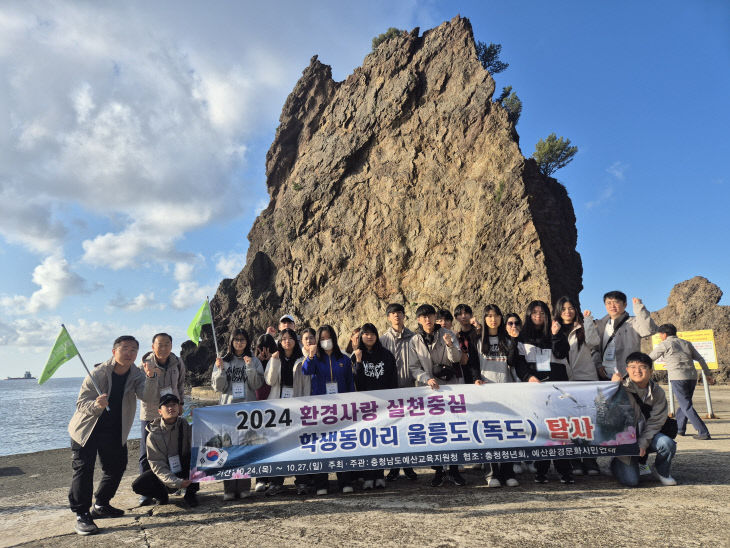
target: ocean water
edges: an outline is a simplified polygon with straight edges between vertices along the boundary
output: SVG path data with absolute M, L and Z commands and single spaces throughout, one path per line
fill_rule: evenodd
M 0 380 L 0 456 L 32 452 L 60 448 L 70 448 L 70 438 L 67 431 L 67 426 L 73 414 L 77 397 L 84 378 L 52 378 L 42 385 L 38 385 L 36 380 Z M 140 438 L 139 403 L 137 413 L 130 435 L 130 439 Z

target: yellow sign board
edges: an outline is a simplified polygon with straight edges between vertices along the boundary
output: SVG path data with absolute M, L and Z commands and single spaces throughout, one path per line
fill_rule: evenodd
M 713 330 L 709 329 L 707 330 L 685 331 L 676 333 L 678 337 L 691 342 L 698 352 L 706 361 L 709 369 L 719 369 L 715 346 L 714 335 Z M 665 370 L 666 368 L 664 363 L 657 361 L 653 363 L 655 370 Z M 655 347 L 661 340 L 658 333 L 652 336 L 652 346 Z M 696 369 L 702 369 L 696 360 L 694 363 Z

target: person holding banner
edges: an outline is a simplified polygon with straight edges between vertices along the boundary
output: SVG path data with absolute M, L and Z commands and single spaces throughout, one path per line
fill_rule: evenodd
M 676 414 L 679 435 L 685 436 L 688 419 L 697 431 L 693 437 L 700 440 L 710 440 L 711 436 L 706 425 L 694 408 L 692 400 L 697 383 L 697 374 L 694 364 L 694 360 L 698 362 L 705 373 L 709 385 L 716 384 L 705 360 L 691 342 L 678 338 L 676 327 L 672 324 L 663 324 L 658 328 L 660 343 L 656 345 L 649 355 L 653 361 L 659 360 L 665 363 L 671 387 L 678 400 L 679 408 Z
M 116 493 L 128 462 L 127 441 L 136 413 L 136 400 L 140 399 L 150 405 L 159 400 L 157 369 L 150 363 L 144 363 L 144 372 L 134 365 L 140 344 L 133 336 L 119 336 L 113 343 L 112 358 L 96 366 L 84 380 L 77 399 L 75 411 L 68 426 L 71 442 L 73 475 L 68 497 L 71 509 L 77 516 L 75 531 L 80 535 L 96 534 L 99 530 L 93 519 L 124 516 L 124 511 L 109 504 Z M 101 464 L 103 475 L 95 494 L 95 504 L 91 512 L 94 467 L 98 455 Z
M 573 381 L 598 381 L 598 374 L 591 353 L 599 351 L 600 343 L 600 338 L 595 328 L 594 321 L 589 310 L 584 311 L 582 316 L 577 313 L 579 309 L 574 299 L 564 296 L 557 301 L 553 310 L 554 317 L 560 321 L 562 333 L 566 336 L 570 348 L 568 359 L 568 380 Z M 573 474 L 578 475 L 600 475 L 600 470 L 596 458 L 573 459 Z
M 303 397 L 309 396 L 311 391 L 311 378 L 303 374 L 302 367 L 304 359 L 302 351 L 298 343 L 296 332 L 292 329 L 286 328 L 281 331 L 277 350 L 271 357 L 265 371 L 265 382 L 272 387 L 268 399 Z M 283 488 L 285 477 L 281 476 L 271 477 L 266 495 L 271 496 L 278 494 Z M 297 494 L 306 494 L 309 475 L 295 476 L 295 485 L 297 489 Z
M 454 333 L 436 323 L 436 311 L 433 306 L 425 304 L 418 307 L 416 313 L 419 326 L 410 343 L 417 360 L 410 365 L 411 373 L 415 380 L 417 386 L 429 386 L 432 390 L 437 390 L 441 384 L 463 384 L 463 377 L 460 366 L 461 352 Z M 449 465 L 448 480 L 460 487 L 467 484 L 459 472 L 458 465 Z M 444 472 L 442 466 L 432 467 L 436 472 L 431 484 L 434 488 L 443 485 Z
M 612 473 L 621 484 L 632 487 L 639 485 L 640 476 L 639 461 L 653 451 L 657 453 L 654 466 L 654 475 L 664 486 L 673 486 L 678 483 L 671 475 L 671 464 L 676 451 L 676 442 L 668 435 L 663 432 L 667 418 L 668 406 L 664 390 L 651 379 L 653 366 L 650 356 L 640 352 L 634 352 L 627 357 L 626 366 L 627 374 L 622 377 L 619 373 L 614 373 L 611 381 L 618 381 L 627 394 L 634 410 L 635 420 L 638 425 L 637 437 L 638 435 L 639 457 L 616 457 L 612 459 L 610 465 Z
M 307 346 L 307 352 L 302 369 L 303 373 L 312 377 L 311 382 L 311 395 L 318 395 L 346 393 L 355 391 L 351 362 L 349 358 L 343 354 L 339 347 L 335 330 L 330 325 L 324 325 L 317 330 L 317 345 Z M 351 472 L 337 472 L 338 486 L 344 494 L 353 492 Z M 326 495 L 328 491 L 328 474 L 315 474 L 314 481 L 317 495 Z
M 185 487 L 184 501 L 191 507 L 198 507 L 197 493 L 199 489 L 199 483 L 192 483 L 188 478 L 190 469 L 191 447 L 191 427 L 185 419 L 180 416 L 182 407 L 179 398 L 173 393 L 164 393 L 159 400 L 157 419 L 148 423 L 146 440 L 149 469 L 142 473 L 132 484 L 133 491 L 145 498 L 152 500 L 156 499 L 161 505 L 168 504 L 169 494 Z
M 523 382 L 537 383 L 541 382 L 568 381 L 567 368 L 567 360 L 569 353 L 569 345 L 558 321 L 552 321 L 547 304 L 542 301 L 537 300 L 531 302 L 527 307 L 525 323 L 519 337 L 514 360 L 518 375 Z M 570 484 L 574 483 L 571 466 L 569 460 L 559 459 L 552 462 L 560 477 L 561 483 Z M 539 483 L 547 483 L 550 460 L 541 460 L 535 462 L 536 473 L 534 482 Z
M 381 345 L 376 327 L 371 323 L 366 323 L 361 328 L 357 348 L 353 351 L 352 361 L 355 371 L 355 382 L 357 391 L 368 391 L 398 388 L 398 373 L 395 359 L 392 353 Z M 363 490 L 375 488 L 385 488 L 384 469 L 377 470 L 367 470 L 364 475 Z
M 478 385 L 489 383 L 506 383 L 512 381 L 510 369 L 508 363 L 508 357 L 515 348 L 511 345 L 503 323 L 501 310 L 495 303 L 486 306 L 483 316 L 484 326 L 481 340 L 477 341 L 480 376 L 473 382 Z M 503 486 L 514 487 L 519 485 L 511 462 L 488 464 L 487 473 L 485 478 L 488 488 L 498 488 Z
M 239 402 L 256 401 L 256 392 L 263 384 L 264 371 L 260 361 L 251 352 L 250 339 L 246 330 L 240 327 L 234 329 L 230 335 L 228 351 L 223 358 L 217 357 L 212 375 L 212 385 L 215 390 L 220 393 L 220 404 L 224 405 Z M 224 480 L 224 500 L 229 501 L 245 495 L 250 489 L 250 479 Z

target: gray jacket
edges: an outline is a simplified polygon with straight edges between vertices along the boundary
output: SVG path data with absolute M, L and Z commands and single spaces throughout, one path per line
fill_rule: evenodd
M 418 360 L 410 343 L 414 333 L 409 329 L 404 327 L 401 333 L 396 332 L 391 325 L 380 337 L 381 344 L 395 356 L 398 373 L 399 388 L 414 387 L 414 379 L 411 374 L 410 366 Z
M 643 304 L 640 304 L 634 307 L 635 316 L 630 318 L 619 328 L 614 338 L 616 353 L 616 362 L 617 370 L 622 377 L 626 374 L 626 357 L 633 352 L 640 351 L 642 337 L 650 336 L 657 331 L 658 327 Z M 602 364 L 602 357 L 601 352 L 603 345 L 603 334 L 610 317 L 607 315 L 594 323 L 601 342 L 597 351 L 593 353 L 594 363 L 598 369 Z M 618 324 L 624 316 L 620 316 L 613 324 Z
M 656 434 L 659 433 L 667 419 L 668 415 L 668 406 L 664 390 L 652 380 L 646 388 L 640 388 L 626 376 L 621 382 L 621 386 L 626 390 L 630 402 L 634 410 L 635 419 L 638 425 L 638 444 L 640 448 L 647 449 Z M 632 394 L 637 394 L 644 403 L 652 407 L 651 413 L 648 420 L 645 419 L 640 406 Z
M 162 396 L 163 391 L 175 394 L 179 398 L 181 406 L 184 401 L 184 396 L 185 366 L 182 359 L 171 353 L 166 367 L 162 367 L 157 361 L 152 351 L 144 360 L 151 362 L 162 370 L 162 374 L 158 373 L 158 380 L 159 396 Z M 142 400 L 140 414 L 141 420 L 148 421 L 152 421 L 159 418 L 158 411 L 158 402 L 153 405 L 148 405 Z
M 269 360 L 265 369 L 264 380 L 271 388 L 269 395 L 267 399 L 279 399 L 281 396 L 281 359 L 272 357 Z M 311 393 L 311 376 L 302 374 L 302 365 L 304 361 L 305 357 L 300 357 L 295 363 L 293 369 L 293 397 L 298 397 L 309 396 Z
M 593 318 L 590 316 L 585 318 L 583 327 L 575 325 L 568 335 L 568 342 L 570 346 L 567 371 L 568 375 L 570 381 L 594 381 L 598 380 L 598 376 L 592 354 L 596 351 L 600 351 L 601 339 L 597 332 Z M 585 337 L 585 342 L 579 346 L 578 341 L 577 334 L 580 329 L 584 329 Z
M 651 359 L 655 361 L 659 360 L 665 364 L 670 380 L 691 380 L 697 378 L 697 372 L 694 365 L 695 359 L 707 375 L 710 371 L 705 360 L 699 353 L 691 342 L 685 340 L 674 336 L 668 336 L 665 340 L 656 345 L 650 354 Z
M 146 444 L 148 462 L 152 471 L 167 487 L 177 489 L 182 487 L 183 480 L 171 471 L 168 458 L 178 455 L 179 441 L 178 437 L 182 435 L 182 447 L 183 455 L 179 455 L 182 464 L 183 456 L 187 456 L 189 461 L 191 449 L 191 427 L 184 418 L 178 417 L 177 421 L 171 425 L 166 424 L 159 415 L 158 418 L 147 425 L 146 429 L 148 433 Z
M 212 386 L 214 390 L 221 393 L 220 402 L 221 405 L 245 401 L 256 401 L 256 396 L 255 391 L 262 386 L 264 379 L 264 374 L 263 367 L 259 359 L 254 356 L 250 358 L 250 362 L 247 366 L 243 358 L 232 356 L 229 361 L 224 361 L 222 369 L 214 365 L 212 376 Z M 233 397 L 233 382 L 245 382 L 246 386 L 245 391 L 245 397 L 241 399 Z
M 440 328 L 436 334 L 434 344 L 430 347 L 427 346 L 420 335 L 416 334 L 410 339 L 409 345 L 416 358 L 415 362 L 410 364 L 409 367 L 412 377 L 416 380 L 416 386 L 423 386 L 427 385 L 429 379 L 434 378 L 433 371 L 434 364 L 452 364 L 459 363 L 461 356 L 461 351 L 459 347 L 458 340 L 453 332 L 445 328 Z M 463 383 L 463 378 L 458 378 L 447 382 L 436 379 L 439 385 L 455 384 L 459 384 Z M 453 343 L 450 349 L 443 340 L 444 333 L 450 333 Z
M 69 435 L 79 445 L 84 446 L 88 440 L 99 418 L 107 410 L 98 408 L 94 403 L 98 395 L 91 380 L 92 376 L 102 393 L 110 394 L 112 382 L 112 376 L 115 362 L 114 357 L 96 366 L 83 381 L 77 400 L 76 409 L 68 426 Z M 139 399 L 156 406 L 159 402 L 159 394 L 157 376 L 149 378 L 138 366 L 131 365 L 124 389 L 122 400 L 122 424 L 121 441 L 122 445 L 126 444 L 136 413 L 136 400 Z

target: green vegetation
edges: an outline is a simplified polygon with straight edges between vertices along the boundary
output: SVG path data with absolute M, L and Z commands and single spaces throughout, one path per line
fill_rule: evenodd
M 503 193 L 505 187 L 505 183 L 504 179 L 501 179 L 497 185 L 496 184 L 494 195 L 494 199 L 497 204 L 500 204 L 502 199 Z
M 406 31 L 393 27 L 389 27 L 386 32 L 381 34 L 377 36 L 372 39 L 372 51 L 375 51 L 381 43 L 391 38 L 399 35 Z
M 518 96 L 512 90 L 512 86 L 505 86 L 496 101 L 508 112 L 508 117 L 509 121 L 516 125 L 521 114 L 522 107 L 522 103 Z
M 545 140 L 540 140 L 536 145 L 533 157 L 536 161 L 539 169 L 542 174 L 546 176 L 551 176 L 554 172 L 570 163 L 578 151 L 578 146 L 570 146 L 571 141 L 562 137 L 558 139 L 555 133 L 551 133 Z
M 501 44 L 490 43 L 489 46 L 483 42 L 479 41 L 476 44 L 476 49 L 478 57 L 483 67 L 492 75 L 502 72 L 508 68 L 509 64 L 502 62 L 499 58 L 500 53 L 502 48 Z
M 295 182 L 292 186 L 295 191 L 299 191 L 302 190 L 303 186 L 299 182 Z

